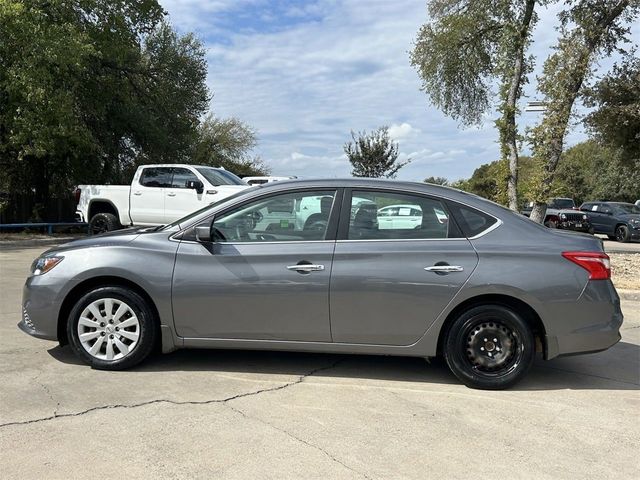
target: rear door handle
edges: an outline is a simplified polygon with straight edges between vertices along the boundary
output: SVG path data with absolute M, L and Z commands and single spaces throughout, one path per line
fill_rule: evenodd
M 177 195 L 176 194 L 175 192 L 170 192 L 166 194 L 168 195 L 167 196 L 173 197 Z
M 437 273 L 448 273 L 461 272 L 465 269 L 461 266 L 447 265 L 434 265 L 436 266 L 426 267 L 425 266 L 424 270 Z
M 296 271 L 300 273 L 305 273 L 317 271 L 324 271 L 325 268 L 324 265 L 312 264 L 298 264 L 285 267 L 289 270 Z

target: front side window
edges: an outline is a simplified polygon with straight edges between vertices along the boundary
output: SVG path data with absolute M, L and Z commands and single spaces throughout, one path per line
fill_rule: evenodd
M 143 170 L 140 180 L 140 185 L 147 187 L 154 187 L 158 188 L 169 187 L 171 186 L 172 172 L 172 168 L 168 167 L 150 167 Z
M 289 193 L 283 193 L 254 201 L 216 217 L 213 224 L 214 241 L 225 242 L 304 241 L 325 240 L 330 215 L 335 199 L 336 190 L 320 190 Z
M 187 182 L 192 181 L 199 181 L 198 177 L 193 173 L 189 170 L 184 168 L 174 168 L 173 171 L 172 185 L 171 183 L 172 188 L 187 188 Z
M 450 238 L 458 235 L 452 235 L 448 216 L 445 206 L 438 200 L 422 196 L 385 192 L 353 191 L 351 203 L 351 213 L 347 238 L 353 240 L 390 239 L 439 239 Z

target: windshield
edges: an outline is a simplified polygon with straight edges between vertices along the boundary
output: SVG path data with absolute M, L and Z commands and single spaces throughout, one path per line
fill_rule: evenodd
M 173 222 L 169 224 L 160 227 L 159 230 L 169 230 L 174 227 L 178 226 L 178 227 L 201 215 L 217 206 L 227 202 L 247 193 L 249 191 L 254 191 L 255 187 L 241 190 L 234 194 L 212 203 Z
M 574 201 L 571 199 L 555 198 L 557 199 L 552 199 L 549 205 L 549 207 L 559 209 L 572 209 L 576 206 L 575 205 Z
M 640 207 L 632 204 L 616 204 L 615 207 L 620 211 L 626 214 L 640 214 Z
M 215 186 L 226 185 L 248 185 L 244 181 L 232 173 L 228 171 L 220 169 L 209 167 L 196 167 L 197 171 L 203 175 L 211 185 Z

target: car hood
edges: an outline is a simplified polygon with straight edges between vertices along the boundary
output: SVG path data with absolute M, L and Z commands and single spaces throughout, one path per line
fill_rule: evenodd
M 109 246 L 115 246 L 127 244 L 142 234 L 149 233 L 155 231 L 156 227 L 133 227 L 97 235 L 90 236 L 61 245 L 48 250 L 45 254 L 52 252 L 58 253 L 66 251 L 90 247 Z

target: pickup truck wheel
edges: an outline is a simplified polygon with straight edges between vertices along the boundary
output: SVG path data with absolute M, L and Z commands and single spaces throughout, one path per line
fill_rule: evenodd
M 615 238 L 618 242 L 625 243 L 629 241 L 631 236 L 629 229 L 626 225 L 620 225 L 616 227 L 615 234 Z
M 101 287 L 89 292 L 77 301 L 70 314 L 67 326 L 67 334 L 72 348 L 77 356 L 93 368 L 107 370 L 120 370 L 132 367 L 148 357 L 154 346 L 157 336 L 156 319 L 147 302 L 133 290 L 117 286 Z
M 544 225 L 547 227 L 552 229 L 556 229 L 557 228 L 557 224 L 556 222 L 552 220 L 549 220 L 544 223 Z
M 533 364 L 535 353 L 535 341 L 532 331 L 524 319 L 513 310 L 504 306 L 487 304 L 478 306 L 466 311 L 453 321 L 445 337 L 443 353 L 448 366 L 458 379 L 471 388 L 494 390 L 503 389 L 511 386 L 523 378 Z
M 94 215 L 91 219 L 89 223 L 89 230 L 91 235 L 94 235 L 111 231 L 116 230 L 122 228 L 122 227 L 117 218 L 114 214 L 108 213 L 99 213 Z

